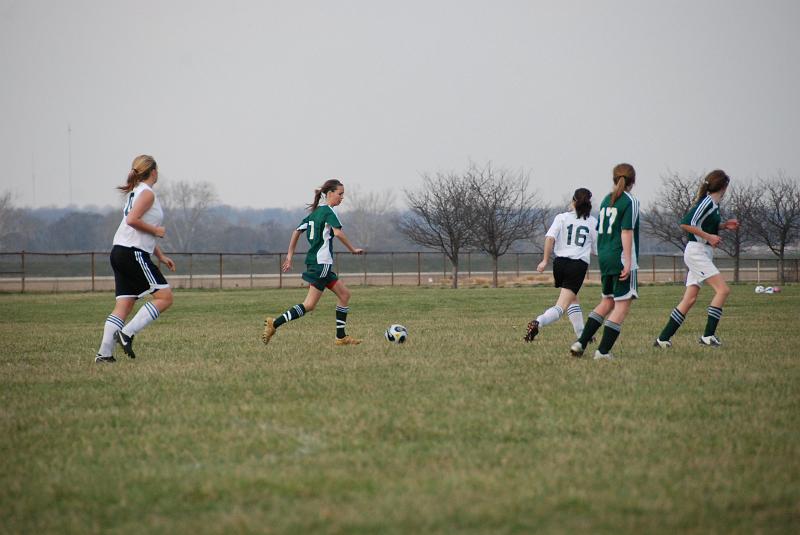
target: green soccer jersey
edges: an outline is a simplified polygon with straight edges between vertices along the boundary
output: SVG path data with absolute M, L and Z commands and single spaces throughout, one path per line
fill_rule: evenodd
M 597 229 L 598 233 L 597 252 L 602 276 L 620 274 L 623 268 L 622 257 L 623 252 L 622 239 L 622 230 L 633 230 L 633 249 L 631 253 L 632 264 L 629 269 L 638 269 L 637 259 L 639 252 L 639 201 L 628 192 L 624 192 L 611 207 L 611 194 L 607 195 L 603 200 L 600 207 Z
M 339 219 L 332 207 L 325 205 L 321 205 L 305 218 L 297 228 L 298 231 L 305 231 L 309 246 L 308 252 L 306 256 L 306 264 L 333 264 L 333 229 L 342 227 Z
M 718 235 L 721 222 L 721 216 L 719 210 L 719 205 L 708 195 L 699 200 L 683 218 L 681 224 L 698 227 L 706 233 Z M 692 233 L 688 233 L 688 240 L 705 244 L 707 241 L 701 237 L 699 237 Z

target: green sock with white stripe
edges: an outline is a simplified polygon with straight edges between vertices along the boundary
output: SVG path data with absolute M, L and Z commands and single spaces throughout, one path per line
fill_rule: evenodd
M 676 308 L 671 313 L 670 318 L 658 338 L 660 341 L 669 341 L 685 320 L 685 316 Z
M 306 312 L 305 308 L 303 304 L 298 304 L 289 308 L 286 312 L 274 319 L 273 326 L 276 328 L 288 322 L 299 318 L 303 316 Z
M 709 306 L 707 310 L 708 310 L 708 316 L 707 323 L 705 329 L 704 336 L 706 337 L 714 335 L 718 324 L 721 318 L 722 314 L 722 308 L 711 306 Z
M 347 316 L 349 311 L 349 307 L 343 307 L 336 305 L 336 338 L 339 339 L 344 338 L 346 335 L 345 331 Z

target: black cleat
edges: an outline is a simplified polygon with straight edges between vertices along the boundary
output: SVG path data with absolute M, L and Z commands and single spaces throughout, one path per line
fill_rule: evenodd
M 95 363 L 112 363 L 116 362 L 116 360 L 113 355 L 111 356 L 103 356 L 99 354 L 97 354 L 95 358 Z
M 527 332 L 524 338 L 525 342 L 532 342 L 535 338 L 539 332 L 539 323 L 537 320 L 533 320 L 527 324 Z
M 135 335 L 128 336 L 120 330 L 114 334 L 116 342 L 119 343 L 126 355 L 133 359 L 137 358 L 132 348 L 132 343 Z

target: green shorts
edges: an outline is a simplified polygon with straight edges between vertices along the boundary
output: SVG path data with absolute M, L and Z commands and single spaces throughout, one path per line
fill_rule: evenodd
M 620 301 L 638 298 L 638 280 L 637 278 L 638 270 L 632 270 L 626 280 L 622 281 L 619 280 L 619 273 L 611 275 L 601 275 L 602 297 L 612 297 L 616 301 Z
M 302 279 L 321 291 L 325 291 L 325 288 L 332 288 L 338 280 L 338 276 L 332 269 L 332 264 L 307 264 L 307 269 L 302 275 Z

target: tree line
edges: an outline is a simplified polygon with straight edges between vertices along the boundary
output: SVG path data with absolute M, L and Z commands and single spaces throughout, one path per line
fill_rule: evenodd
M 522 252 L 541 251 L 544 233 L 555 214 L 566 209 L 545 202 L 540 192 L 532 188 L 529 172 L 472 163 L 465 170 L 424 174 L 419 188 L 403 191 L 407 208 L 399 209 L 394 205 L 395 192 L 370 192 L 351 186 L 341 214 L 351 240 L 368 250 L 391 251 L 435 250 L 443 253 L 451 261 L 452 285 L 457 287 L 460 254 L 469 251 L 485 253 L 493 262 L 493 284 L 497 284 L 497 260 L 509 251 Z M 158 189 L 168 231 L 162 248 L 175 252 L 279 252 L 285 250 L 291 232 L 305 214 L 305 209 L 273 209 L 235 208 L 221 204 L 213 185 L 207 182 L 165 181 Z M 800 245 L 800 181 L 779 171 L 773 176 L 749 181 L 738 179 L 733 182 L 722 201 L 723 218 L 736 218 L 742 223 L 737 231 L 724 231 L 720 249 L 734 259 L 734 280 L 738 281 L 741 256 L 752 251 L 772 253 L 778 260 L 783 283 L 786 257 Z M 81 210 L 63 208 L 37 209 L 15 207 L 10 191 L 0 194 L 0 251 L 74 252 L 108 250 L 122 216 L 120 208 Z M 649 252 L 676 253 L 683 250 L 687 238 L 677 224 L 694 202 L 702 176 L 670 173 L 661 176 L 661 185 L 655 200 L 642 210 L 641 250 Z

